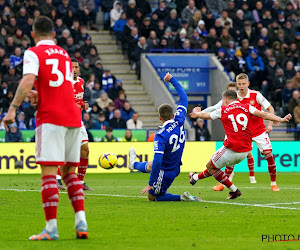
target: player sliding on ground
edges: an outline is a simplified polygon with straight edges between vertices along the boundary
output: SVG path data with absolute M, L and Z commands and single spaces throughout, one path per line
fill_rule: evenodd
M 37 45 L 25 51 L 24 57 L 23 78 L 20 83 L 14 98 L 4 119 L 6 126 L 15 121 L 16 111 L 31 90 L 34 85 L 38 93 L 37 116 L 37 126 L 35 131 L 36 139 L 36 163 L 41 165 L 42 179 L 42 184 L 41 194 L 46 220 L 46 227 L 40 234 L 31 236 L 29 240 L 58 240 L 57 217 L 57 209 L 59 198 L 59 194 L 56 181 L 57 166 L 62 166 L 61 171 L 63 179 L 67 187 L 69 198 L 75 212 L 75 216 L 76 238 L 85 239 L 88 237 L 88 230 L 84 208 L 84 193 L 80 182 L 75 172 L 75 167 L 79 166 L 80 158 L 80 141 L 81 114 L 74 100 L 74 95 L 72 83 L 72 64 L 68 53 L 63 49 L 55 44 L 53 38 L 55 37 L 54 26 L 52 22 L 48 17 L 40 16 L 35 19 L 33 27 L 32 37 Z
M 201 108 L 198 107 L 194 108 L 193 113 L 190 114 L 192 118 L 210 119 L 214 120 L 219 119 L 221 120 L 227 136 L 221 148 L 213 154 L 210 161 L 206 165 L 206 170 L 199 174 L 191 172 L 189 175 L 190 179 L 190 184 L 194 185 L 199 179 L 203 179 L 212 176 L 218 181 L 230 189 L 228 199 L 234 199 L 238 197 L 242 194 L 221 169 L 226 166 L 232 166 L 244 160 L 252 149 L 252 125 L 254 121 L 253 116 L 276 122 L 287 122 L 291 119 L 291 115 L 289 114 L 283 118 L 278 117 L 273 114 L 259 111 L 259 110 L 249 104 L 242 104 L 237 101 L 237 93 L 232 90 L 226 90 L 222 96 L 223 106 L 219 109 L 211 113 L 207 113 L 201 112 Z
M 185 136 L 184 123 L 187 110 L 188 101 L 187 96 L 183 89 L 176 79 L 171 74 L 167 73 L 164 79 L 165 82 L 171 82 L 175 88 L 180 98 L 178 107 L 174 116 L 172 106 L 168 104 L 163 104 L 158 108 L 159 118 L 163 124 L 155 136 L 154 143 L 154 159 L 151 163 L 152 167 L 148 185 L 142 190 L 142 194 L 148 193 L 148 199 L 151 201 L 201 201 L 201 199 L 195 196 L 192 196 L 189 192 L 185 192 L 181 195 L 175 195 L 166 192 L 174 180 L 180 173 L 181 159 L 185 144 Z M 136 153 L 134 148 L 131 148 L 129 152 L 129 169 L 145 169 L 149 162 L 136 162 Z
M 249 177 L 250 183 L 257 183 L 255 178 L 254 171 L 254 161 L 252 153 L 250 152 L 247 156 L 247 161 L 249 172 Z M 218 103 L 213 106 L 207 108 L 203 110 L 201 112 L 210 113 L 222 107 L 222 101 L 221 99 Z M 226 165 L 225 171 L 224 171 L 231 182 L 232 180 L 234 175 L 233 170 L 234 166 L 230 167 L 227 167 Z M 236 83 L 232 82 L 228 84 L 227 85 L 227 90 L 232 90 L 237 92 L 238 90 Z M 217 184 L 217 185 L 213 187 L 213 190 L 218 191 L 223 191 L 225 186 L 220 183 Z M 225 138 L 226 140 L 226 136 L 225 134 Z
M 85 126 L 84 126 L 82 121 L 82 124 L 80 130 L 81 142 L 80 165 L 78 168 L 78 172 L 77 174 L 80 181 L 83 187 L 83 190 L 89 191 L 93 191 L 93 189 L 89 188 L 84 181 L 84 179 L 88 166 L 89 147 L 88 146 L 88 137 Z M 79 77 L 80 68 L 79 63 L 76 59 L 72 58 L 71 61 L 72 61 L 73 73 L 73 79 L 74 95 L 76 103 L 80 111 L 82 111 L 82 109 L 87 110 L 89 106 L 87 102 L 83 101 L 84 89 L 84 84 L 83 79 Z M 56 175 L 57 180 L 58 188 L 62 190 L 66 190 L 65 189 L 63 185 L 62 186 L 60 169 L 58 167 L 57 177 Z

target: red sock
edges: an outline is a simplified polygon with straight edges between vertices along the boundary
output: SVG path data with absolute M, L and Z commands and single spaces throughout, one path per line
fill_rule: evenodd
M 205 170 L 201 173 L 198 174 L 198 179 L 203 179 L 208 177 L 211 176 L 211 175 L 208 170 L 207 168 L 206 170 Z
M 56 176 L 54 175 L 49 175 L 42 177 L 42 187 L 41 192 L 43 205 L 44 213 L 45 211 L 46 221 L 47 221 L 51 219 L 56 219 L 57 217 L 57 209 L 59 198 L 59 194 L 56 181 Z
M 75 211 L 75 213 L 79 211 L 84 211 L 84 193 L 82 187 L 82 185 L 79 180 L 76 174 L 77 173 L 71 173 L 67 175 L 63 178 L 63 179 L 67 187 L 69 198 Z
M 61 176 L 60 167 L 58 167 L 57 171 L 57 175 Z
M 226 176 L 229 178 L 234 169 L 234 166 L 231 167 L 227 166 L 226 165 L 225 172 Z
M 273 155 L 271 151 L 267 152 L 266 151 L 265 158 L 267 160 L 268 164 L 268 169 L 271 179 L 272 182 L 276 182 L 276 166 Z
M 78 174 L 78 179 L 81 181 L 83 181 L 86 173 L 86 171 L 88 167 L 88 158 L 80 158 L 80 166 L 78 167 L 78 171 L 77 176 Z
M 219 169 L 219 170 L 216 171 L 213 175 L 216 180 L 224 185 L 228 188 L 232 185 L 233 185 L 232 182 L 231 182 L 223 171 Z
M 247 162 L 249 170 L 249 175 L 253 177 L 255 176 L 254 171 L 254 159 L 252 155 L 252 153 L 250 157 L 247 156 Z

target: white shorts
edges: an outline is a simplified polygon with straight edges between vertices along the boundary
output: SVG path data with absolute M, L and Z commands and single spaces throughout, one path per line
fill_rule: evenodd
M 80 128 L 74 128 L 61 126 L 45 123 L 37 127 L 35 131 L 36 139 L 36 163 L 41 165 L 52 166 L 61 166 L 65 165 L 72 166 L 80 166 L 80 145 L 81 139 L 80 132 Z
M 88 143 L 89 139 L 88 141 L 88 135 L 85 127 L 83 123 L 82 121 L 82 126 L 80 128 L 81 146 L 87 143 Z
M 211 160 L 212 163 L 215 168 L 220 169 L 226 166 L 232 166 L 239 163 L 246 158 L 249 152 L 241 152 L 241 153 L 233 151 L 230 149 L 224 146 L 223 146 L 212 155 Z
M 265 132 L 260 135 L 252 138 L 252 142 L 253 140 L 258 148 L 259 148 L 260 152 L 262 152 L 266 150 L 272 150 L 272 146 L 269 138 L 269 135 Z

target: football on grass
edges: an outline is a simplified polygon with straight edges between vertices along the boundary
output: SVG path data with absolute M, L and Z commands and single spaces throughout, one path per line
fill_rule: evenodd
M 104 153 L 100 158 L 99 162 L 101 167 L 108 170 L 109 169 L 110 169 L 114 168 L 117 164 L 117 156 L 115 154 L 111 153 Z

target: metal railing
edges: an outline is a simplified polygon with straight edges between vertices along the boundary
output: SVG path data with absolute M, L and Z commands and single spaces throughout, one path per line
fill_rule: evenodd
M 151 49 L 150 48 L 149 53 L 155 53 L 159 52 L 164 53 L 179 53 L 177 52 L 182 53 L 207 53 L 207 51 L 202 49 Z

